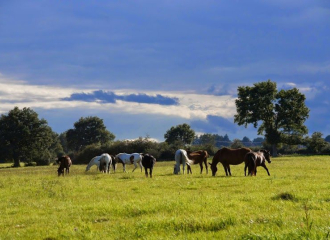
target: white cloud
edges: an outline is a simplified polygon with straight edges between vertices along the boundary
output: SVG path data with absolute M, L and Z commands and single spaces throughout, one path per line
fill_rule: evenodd
M 82 109 L 82 111 L 95 110 L 105 111 L 111 113 L 144 114 L 149 114 L 180 117 L 186 119 L 206 119 L 207 115 L 214 115 L 226 118 L 231 118 L 235 113 L 235 107 L 234 98 L 228 95 L 224 96 L 218 96 L 198 94 L 191 92 L 175 92 L 151 91 L 143 92 L 149 95 L 155 95 L 160 94 L 164 96 L 179 99 L 179 105 L 163 106 L 165 105 L 149 104 L 123 101 L 117 100 L 116 103 L 107 103 L 75 101 L 63 101 L 62 98 L 69 97 L 71 94 L 79 92 L 91 92 L 98 89 L 84 89 L 64 88 L 48 86 L 30 85 L 23 81 L 13 81 L 0 76 L 0 100 L 2 103 L 0 107 L 0 112 L 5 113 L 17 106 L 21 108 L 26 107 L 46 109 L 66 109 L 75 108 Z M 135 94 L 136 90 L 111 90 L 117 94 Z

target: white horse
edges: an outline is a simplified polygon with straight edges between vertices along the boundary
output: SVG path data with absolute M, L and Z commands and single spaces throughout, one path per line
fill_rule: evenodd
M 175 154 L 175 160 L 176 164 L 174 166 L 174 174 L 178 174 L 180 171 L 180 164 L 182 164 L 183 171 L 183 175 L 185 171 L 185 165 L 191 165 L 195 162 L 189 159 L 186 151 L 182 149 L 178 149 Z
M 141 169 L 141 173 L 142 171 L 142 155 L 139 153 L 134 153 L 130 154 L 124 153 L 120 153 L 115 156 L 116 163 L 122 163 L 123 165 L 123 171 L 126 172 L 125 164 L 134 164 L 134 168 L 132 172 L 137 168 L 137 163 L 138 163 Z
M 91 159 L 91 160 L 87 166 L 86 167 L 86 171 L 89 171 L 92 166 L 95 165 L 98 167 L 96 168 L 103 172 L 108 173 L 110 172 L 110 165 L 113 164 L 113 167 L 115 171 L 115 166 L 113 163 L 112 158 L 109 154 L 105 153 L 104 152 L 101 156 L 97 156 Z

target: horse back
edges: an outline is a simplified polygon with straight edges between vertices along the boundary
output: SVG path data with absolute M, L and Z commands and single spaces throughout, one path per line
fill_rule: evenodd
M 208 156 L 208 152 L 204 150 L 200 150 L 192 152 L 187 152 L 188 158 L 194 161 L 195 164 L 203 162 L 206 160 L 207 160 Z
M 232 165 L 236 165 L 241 164 L 244 160 L 246 154 L 252 151 L 251 149 L 247 148 L 232 149 L 225 147 L 224 147 L 217 151 L 212 161 L 212 163 L 216 163 L 220 162 L 226 164 Z

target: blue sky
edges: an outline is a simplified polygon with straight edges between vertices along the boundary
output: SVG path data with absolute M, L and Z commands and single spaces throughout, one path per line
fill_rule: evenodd
M 252 139 L 257 137 L 257 130 L 252 127 L 244 128 L 233 123 L 233 117 L 236 112 L 235 101 L 238 86 L 245 86 L 270 79 L 276 82 L 279 89 L 298 88 L 307 98 L 306 103 L 310 110 L 310 116 L 306 123 L 310 134 L 317 131 L 322 132 L 324 137 L 330 134 L 330 96 L 330 2 L 326 0 L 270 0 L 230 1 L 214 0 L 106 1 L 88 1 L 83 0 L 61 1 L 12 0 L 0 2 L 0 113 L 6 113 L 16 106 L 31 108 L 48 121 L 53 130 L 60 133 L 71 128 L 80 117 L 97 116 L 103 119 L 109 131 L 113 132 L 119 140 L 147 136 L 162 141 L 165 131 L 178 124 L 187 123 L 198 133 L 228 134 L 231 139 L 247 137 Z

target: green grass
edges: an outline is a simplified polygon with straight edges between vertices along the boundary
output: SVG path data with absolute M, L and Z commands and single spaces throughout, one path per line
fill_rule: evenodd
M 216 177 L 199 173 L 199 166 L 192 166 L 193 175 L 172 175 L 174 162 L 156 162 L 153 179 L 147 178 L 137 169 L 133 174 L 131 165 L 127 167 L 129 173 L 122 173 L 122 166 L 118 166 L 117 173 L 108 175 L 98 173 L 94 167 L 89 173 L 84 172 L 85 166 L 73 165 L 69 176 L 57 177 L 57 166 L 13 168 L 0 168 L 0 239 L 325 239 L 330 238 L 330 156 L 319 156 L 301 157 L 297 156 L 276 158 L 268 166 L 271 176 L 267 176 L 266 170 L 259 168 L 257 177 L 244 177 L 244 165 L 232 166 L 232 177 L 225 177 L 223 169 L 219 164 L 219 170 Z

